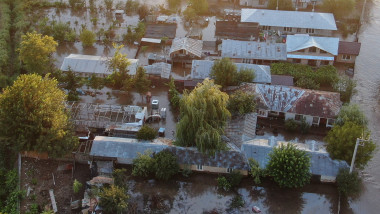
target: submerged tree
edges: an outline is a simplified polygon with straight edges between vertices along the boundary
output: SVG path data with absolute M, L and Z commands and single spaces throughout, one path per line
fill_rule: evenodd
M 54 79 L 47 77 L 43 78 L 35 73 L 28 75 L 20 75 L 11 87 L 7 87 L 0 96 L 0 126 L 2 131 L 0 133 L 1 143 L 5 144 L 15 152 L 26 150 L 31 151 L 46 152 L 51 156 L 61 156 L 71 152 L 76 145 L 77 139 L 74 134 L 69 120 L 69 116 L 66 111 L 65 104 L 66 96 L 64 92 L 57 87 L 58 82 Z
M 96 35 L 92 31 L 85 29 L 81 32 L 80 37 L 80 39 L 82 43 L 82 46 L 85 47 L 89 47 L 93 46 L 94 43 L 96 39 Z
M 48 36 L 44 36 L 35 32 L 31 33 L 27 33 L 22 36 L 22 40 L 20 44 L 20 48 L 18 50 L 20 59 L 24 64 L 27 71 L 32 73 L 45 74 L 48 70 L 52 63 L 52 55 L 56 50 L 58 43 L 54 41 L 53 37 Z
M 227 119 L 231 116 L 230 112 L 227 110 L 228 96 L 226 93 L 220 91 L 220 86 L 216 85 L 213 80 L 206 79 L 191 92 L 189 94 L 186 90 L 183 97 L 180 102 L 180 113 L 181 119 L 177 125 L 177 131 L 176 135 L 177 139 L 177 144 L 181 146 L 195 146 L 202 152 L 213 153 L 224 148 L 225 145 L 221 138 L 221 134 L 223 134 Z
M 128 60 L 127 55 L 122 53 L 121 50 L 124 46 L 125 45 L 118 45 L 114 43 L 113 46 L 115 48 L 115 52 L 113 57 L 108 61 L 108 69 L 113 72 L 112 73 L 109 77 L 108 75 L 108 81 L 110 82 L 111 86 L 117 89 L 122 89 L 126 82 L 130 81 L 131 78 L 128 72 L 128 66 L 130 65 L 130 61 Z
M 273 150 L 269 155 L 270 159 L 267 168 L 268 174 L 273 177 L 274 181 L 281 187 L 296 188 L 301 187 L 310 182 L 311 175 L 310 172 L 310 158 L 305 151 L 297 149 L 293 144 L 290 143 L 285 146 L 281 145 L 273 149 Z
M 223 87 L 234 85 L 235 78 L 237 70 L 237 68 L 235 64 L 228 58 L 223 58 L 220 60 L 218 60 L 214 62 L 211 73 L 211 78 L 215 80 L 215 83 L 220 85 Z
M 142 67 L 139 67 L 137 70 L 136 77 L 135 75 L 134 82 L 134 87 L 141 96 L 143 96 L 143 94 L 147 93 L 149 89 L 151 82 L 147 77 L 145 72 L 147 71 Z
M 128 207 L 128 203 L 129 195 L 127 194 L 127 190 L 123 187 L 118 186 L 114 185 L 109 186 L 111 187 L 106 187 L 101 191 L 99 195 L 100 199 L 99 205 L 103 208 L 106 213 L 111 213 L 120 214 L 125 213 Z

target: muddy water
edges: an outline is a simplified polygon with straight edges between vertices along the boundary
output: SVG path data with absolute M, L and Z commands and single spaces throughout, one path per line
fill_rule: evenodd
M 308 213 L 336 213 L 338 209 L 338 199 L 336 196 L 336 190 L 333 186 L 317 184 L 308 185 L 301 189 L 293 190 L 280 189 L 269 182 L 265 182 L 259 186 L 255 186 L 250 178 L 243 179 L 238 189 L 227 193 L 218 190 L 216 180 L 217 176 L 213 175 L 198 174 L 194 174 L 189 178 L 180 177 L 174 180 L 166 182 L 161 182 L 153 180 L 137 181 L 132 179 L 129 183 L 131 198 L 131 203 L 136 203 L 137 209 L 146 213 L 231 213 L 253 213 L 249 210 L 254 206 L 260 207 L 263 213 L 277 213 L 281 214 Z M 241 208 L 237 210 L 233 210 L 228 207 L 232 198 L 240 194 L 246 204 Z M 157 212 L 157 207 L 153 205 L 154 198 L 160 198 L 161 212 Z
M 355 74 L 355 78 L 358 83 L 357 87 L 358 93 L 353 99 L 353 102 L 358 103 L 369 119 L 369 126 L 372 132 L 372 138 L 380 148 L 380 63 L 379 59 L 380 53 L 380 0 L 373 0 L 373 3 L 368 3 L 366 8 L 370 8 L 370 12 L 368 13 L 367 22 L 362 26 L 360 35 L 359 36 L 359 42 L 361 42 L 361 47 L 360 56 L 356 59 Z M 349 204 L 356 213 L 379 213 L 380 207 L 379 199 L 380 193 L 380 150 L 378 150 L 373 159 L 369 164 L 364 171 L 365 189 L 362 195 L 359 199 L 352 202 Z

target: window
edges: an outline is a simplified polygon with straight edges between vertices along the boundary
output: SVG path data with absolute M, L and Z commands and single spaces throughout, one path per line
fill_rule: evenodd
M 232 173 L 233 169 L 231 168 L 227 168 L 226 172 L 227 170 L 227 173 Z
M 292 27 L 284 27 L 284 31 L 291 32 L 292 32 Z
M 329 65 L 329 62 L 331 61 L 324 60 L 322 62 L 321 60 L 321 65 Z
M 333 126 L 334 122 L 335 124 L 335 119 L 328 119 L 327 122 L 327 126 Z
M 267 0 L 259 0 L 259 5 L 264 5 L 266 1 Z
M 267 112 L 264 110 L 258 110 L 258 116 L 267 117 Z
M 301 28 L 297 28 L 297 33 L 301 33 Z
M 319 124 L 319 117 L 313 117 L 313 122 L 311 123 L 315 124 Z
M 310 28 L 307 28 L 306 30 L 306 34 L 307 33 L 313 34 L 314 33 L 314 29 Z
M 326 53 L 327 53 L 327 52 L 321 49 L 320 48 L 320 53 L 324 53 L 322 54 Z
M 309 52 L 315 53 L 317 49 L 316 47 L 310 47 L 309 50 Z
M 298 50 L 297 52 L 305 52 L 305 49 L 300 49 L 302 50 Z
M 301 121 L 303 118 L 303 116 L 298 114 L 295 115 L 295 120 L 297 121 Z
M 263 26 L 263 30 L 270 30 L 272 28 L 269 26 Z
M 343 56 L 342 54 L 342 60 L 351 60 L 351 55 L 348 55 L 344 54 Z
M 197 168 L 197 170 L 202 171 L 203 169 L 203 165 L 199 165 L 198 163 Z

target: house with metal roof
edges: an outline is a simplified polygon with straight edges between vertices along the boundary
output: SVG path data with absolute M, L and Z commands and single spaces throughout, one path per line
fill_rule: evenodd
M 65 72 L 70 70 L 80 76 L 85 77 L 89 77 L 94 74 L 99 77 L 106 77 L 113 73 L 108 67 L 108 62 L 111 57 L 95 56 L 91 55 L 71 54 L 69 56 L 65 57 L 60 69 Z M 138 67 L 139 59 L 127 59 L 131 64 L 127 67 L 129 75 L 135 75 Z
M 269 0 L 240 0 L 240 5 L 242 6 L 246 6 L 256 8 L 267 8 Z M 292 4 L 293 8 L 303 9 L 307 8 L 308 5 L 312 5 L 315 4 L 315 5 L 323 3 L 322 2 L 322 0 L 292 0 Z
M 322 65 L 333 65 L 334 61 L 334 57 L 338 55 L 339 38 L 327 37 L 320 37 L 310 36 L 306 34 L 298 34 L 294 35 L 288 35 L 286 39 L 287 51 L 287 58 L 289 62 L 303 64 L 318 67 Z
M 160 39 L 161 41 L 161 38 L 166 37 L 169 39 L 174 39 L 176 35 L 176 32 L 177 24 L 166 24 L 156 23 L 154 24 L 148 24 L 146 27 L 144 38 L 149 38 Z
M 230 58 L 233 62 L 238 63 L 261 64 L 269 64 L 274 62 L 283 61 L 287 61 L 286 44 L 282 43 L 277 43 L 248 41 L 228 40 L 222 40 L 221 49 L 221 56 Z
M 218 39 L 216 40 L 229 39 L 247 41 L 257 41 L 259 37 L 259 24 L 257 23 L 250 22 L 245 23 L 232 21 L 216 21 L 215 37 Z
M 242 63 L 235 63 L 236 67 L 239 72 L 241 69 L 253 69 L 255 72 L 255 77 L 253 81 L 251 82 L 257 83 L 270 84 L 271 82 L 271 77 L 270 66 Z M 191 75 L 191 79 L 194 80 L 203 80 L 210 77 L 211 72 L 215 61 L 201 60 L 193 60 L 192 62 Z
M 184 68 L 186 65 L 191 66 L 191 64 L 192 60 L 197 59 L 201 59 L 202 55 L 203 43 L 201 40 L 197 40 L 185 37 L 186 38 L 175 38 L 172 43 L 171 50 L 170 48 L 169 54 L 173 63 L 181 63 Z
M 339 44 L 338 55 L 336 58 L 336 62 L 345 63 L 349 63 L 354 64 L 356 60 L 356 58 L 359 54 L 360 53 L 361 43 L 357 42 L 352 42 L 340 41 Z
M 171 74 L 172 66 L 171 64 L 166 63 L 162 62 L 158 62 L 160 63 L 154 63 L 151 65 L 144 66 L 145 71 L 146 69 L 146 74 L 155 76 L 159 76 L 161 78 L 165 79 L 169 79 Z
M 312 143 L 311 145 L 300 143 L 286 142 L 278 141 L 276 142 L 274 138 L 268 139 L 256 139 L 244 142 L 241 148 L 242 154 L 243 152 L 247 159 L 252 158 L 257 161 L 261 168 L 265 168 L 269 161 L 269 153 L 272 152 L 273 148 L 279 147 L 281 145 L 285 145 L 290 143 L 294 145 L 299 149 L 305 151 L 309 156 L 311 161 L 310 174 L 320 176 L 321 181 L 327 181 L 331 182 L 335 181 L 335 180 L 340 168 L 348 168 L 348 164 L 344 161 L 338 160 L 333 160 L 325 150 Z
M 293 119 L 300 122 L 303 120 L 310 125 L 322 127 L 332 127 L 339 112 L 342 106 L 339 93 L 304 89 L 295 87 L 275 85 L 270 85 L 247 83 L 243 83 L 238 89 L 255 94 L 257 105 L 258 117 L 276 117 L 284 119 Z
M 228 173 L 234 170 L 239 170 L 242 174 L 247 175 L 249 168 L 248 164 L 243 154 L 238 151 L 224 151 L 216 152 L 214 156 L 207 155 L 200 152 L 195 148 L 185 147 L 170 146 L 162 142 L 165 140 L 159 137 L 152 142 L 144 141 L 138 141 L 137 139 L 127 138 L 108 137 L 102 136 L 96 136 L 94 140 L 89 154 L 94 161 L 101 160 L 112 160 L 119 164 L 132 164 L 134 159 L 138 157 L 138 154 L 143 154 L 146 152 L 150 152 L 154 154 L 164 150 L 168 150 L 177 156 L 177 160 L 182 168 L 187 167 L 193 170 L 198 171 L 217 173 Z
M 243 8 L 241 14 L 241 22 L 257 22 L 260 24 L 260 28 L 264 30 L 268 30 L 276 32 L 281 32 L 284 34 L 308 34 L 318 36 L 331 36 L 333 32 L 337 30 L 337 28 L 334 16 L 332 13 L 304 12 L 300 11 L 287 11 L 277 10 L 255 9 L 251 9 Z

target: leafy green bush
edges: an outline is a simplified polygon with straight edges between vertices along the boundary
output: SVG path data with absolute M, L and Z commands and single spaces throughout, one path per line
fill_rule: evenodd
M 310 126 L 306 121 L 306 120 L 304 117 L 301 121 L 300 126 L 300 130 L 302 134 L 307 134 L 309 132 Z
M 180 100 L 180 95 L 176 88 L 174 80 L 175 79 L 171 77 L 170 81 L 167 85 L 169 86 L 169 90 L 168 92 L 170 103 L 174 109 L 178 109 L 179 108 Z
M 243 91 L 240 90 L 235 92 L 231 95 L 230 96 L 227 107 L 229 111 L 233 114 L 238 114 L 243 115 L 247 113 L 253 112 L 255 111 L 256 103 L 254 99 L 255 98 L 253 94 L 249 94 Z
M 298 130 L 299 124 L 298 122 L 293 119 L 287 119 L 285 122 L 285 129 L 290 132 L 294 132 Z
M 173 176 L 174 175 L 178 173 L 179 169 L 179 165 L 178 165 L 176 156 L 171 153 L 171 152 L 167 150 L 163 150 L 154 156 L 155 161 L 154 165 L 155 173 L 156 178 L 162 180 L 167 180 Z
M 240 194 L 238 195 L 237 195 L 232 199 L 230 204 L 229 207 L 233 209 L 238 208 L 240 208 L 244 206 L 245 202 L 241 196 Z
M 299 150 L 292 144 L 288 143 L 286 146 L 282 145 L 273 149 L 273 150 L 269 155 L 270 159 L 267 168 L 269 175 L 273 177 L 274 180 L 280 187 L 295 188 L 301 187 L 310 182 L 311 175 L 310 172 L 310 158 L 305 151 Z
M 341 168 L 337 176 L 336 181 L 338 186 L 338 190 L 340 194 L 341 194 L 345 197 L 355 197 L 359 195 L 361 191 L 362 184 L 362 180 L 359 175 L 358 172 L 354 171 L 350 174 L 348 169 L 342 168 Z
M 126 189 L 115 185 L 111 185 L 110 187 L 106 187 L 101 191 L 99 195 L 100 199 L 99 205 L 104 209 L 105 213 L 125 213 L 127 209 L 129 196 Z
M 192 171 L 189 165 L 185 165 L 183 169 L 182 170 L 182 175 L 185 177 L 189 177 L 192 173 Z
M 78 193 L 82 187 L 83 186 L 82 182 L 81 184 L 76 178 L 73 183 L 73 189 L 74 193 Z
M 265 170 L 260 168 L 260 167 L 257 161 L 252 158 L 251 158 L 248 159 L 250 168 L 250 174 L 253 178 L 255 184 L 260 184 L 261 182 L 261 177 L 265 176 Z
M 157 131 L 153 128 L 151 128 L 151 127 L 147 125 L 143 125 L 139 131 L 137 133 L 137 139 L 142 140 L 152 140 L 156 137 L 157 133 Z
M 253 81 L 254 80 L 256 75 L 255 74 L 255 70 L 246 68 L 241 68 L 235 75 L 235 79 L 234 81 L 236 85 L 240 85 L 241 83 L 248 82 L 248 83 Z
M 127 187 L 127 180 L 126 171 L 128 171 L 124 168 L 122 169 L 115 169 L 112 174 L 112 176 L 114 179 L 114 184 L 117 186 L 125 188 Z
M 39 208 L 38 204 L 34 203 L 32 204 L 31 204 L 28 210 L 27 212 L 26 210 L 26 214 L 39 214 L 40 212 L 39 213 Z
M 80 36 L 79 37 L 82 43 L 83 47 L 89 47 L 93 46 L 93 45 L 95 41 L 96 37 L 95 33 L 92 32 L 92 31 L 85 29 L 80 33 Z
M 219 188 L 225 191 L 229 191 L 232 187 L 232 186 L 229 181 L 228 181 L 226 177 L 222 176 L 221 176 L 217 178 L 218 188 Z
M 151 156 L 152 152 L 151 151 L 147 151 L 143 154 L 139 153 L 137 158 L 133 160 L 133 165 L 132 174 L 133 176 L 148 177 L 152 172 L 153 174 L 154 170 L 155 161 Z
M 296 82 L 296 86 L 299 87 L 303 88 L 316 90 L 319 89 L 320 85 L 312 78 L 306 77 L 303 77 L 299 78 Z
M 334 85 L 334 89 L 335 91 L 340 93 L 340 97 L 341 101 L 345 103 L 349 103 L 351 99 L 352 96 L 357 92 L 355 88 L 356 86 L 356 81 L 351 79 L 348 77 L 341 77 Z

